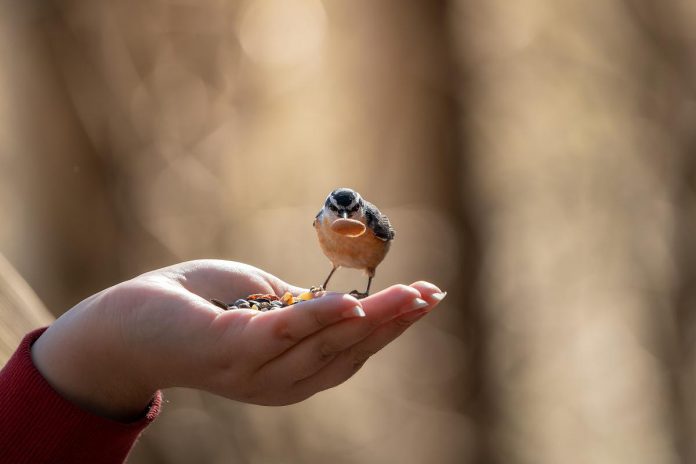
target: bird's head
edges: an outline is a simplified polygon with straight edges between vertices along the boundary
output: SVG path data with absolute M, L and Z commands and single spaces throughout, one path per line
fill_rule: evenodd
M 364 223 L 364 217 L 363 210 L 364 204 L 360 195 L 354 190 L 347 188 L 338 188 L 330 193 L 326 199 L 322 214 L 332 221 L 339 218 L 344 218 L 357 219 Z

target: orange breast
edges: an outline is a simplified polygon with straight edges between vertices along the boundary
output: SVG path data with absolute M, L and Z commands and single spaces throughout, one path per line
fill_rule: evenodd
M 334 265 L 358 269 L 364 269 L 370 275 L 374 274 L 374 270 L 384 258 L 390 246 L 390 242 L 385 242 L 377 238 L 372 231 L 368 228 L 366 232 L 356 237 L 345 236 L 332 230 L 330 221 L 326 218 L 316 221 L 315 226 L 322 251 L 331 260 Z

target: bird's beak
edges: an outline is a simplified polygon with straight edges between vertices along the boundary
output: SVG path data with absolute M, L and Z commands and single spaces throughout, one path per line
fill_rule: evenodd
M 344 210 L 344 211 L 341 212 L 340 215 L 342 218 L 346 219 L 348 215 L 348 212 Z

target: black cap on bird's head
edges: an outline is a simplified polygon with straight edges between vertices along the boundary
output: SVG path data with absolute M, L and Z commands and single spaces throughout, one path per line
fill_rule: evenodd
M 325 202 L 325 207 L 343 218 L 350 216 L 354 213 L 357 212 L 362 205 L 362 200 L 359 194 L 353 190 L 348 188 L 338 188 L 330 193 Z

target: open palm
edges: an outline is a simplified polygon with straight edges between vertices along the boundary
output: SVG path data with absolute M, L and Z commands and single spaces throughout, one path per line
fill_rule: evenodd
M 147 273 L 112 287 L 82 302 L 58 320 L 38 341 L 38 363 L 48 379 L 56 368 L 57 387 L 72 375 L 80 379 L 63 387 L 76 401 L 81 401 L 81 393 L 70 394 L 76 388 L 86 388 L 83 395 L 93 395 L 103 389 L 83 387 L 85 370 L 93 372 L 93 380 L 118 391 L 139 390 L 131 397 L 140 399 L 163 387 L 182 386 L 203 389 L 235 400 L 266 405 L 283 405 L 300 401 L 322 390 L 338 385 L 353 375 L 367 359 L 401 334 L 405 329 L 432 309 L 444 296 L 436 286 L 425 282 L 393 286 L 359 301 L 349 295 L 328 292 L 319 298 L 267 312 L 245 309 L 225 311 L 209 302 L 210 298 L 232 301 L 252 293 L 297 294 L 307 289 L 291 285 L 260 269 L 241 263 L 217 260 L 199 260 L 179 264 Z M 90 359 L 90 353 L 82 353 L 83 363 L 62 364 L 60 353 L 42 348 L 41 344 L 51 343 L 53 337 L 62 350 L 78 350 L 85 346 L 95 347 L 94 356 L 101 364 Z M 84 398 L 82 402 L 98 411 L 100 398 Z M 113 360 L 102 372 L 100 367 L 106 354 Z M 119 404 L 112 397 L 108 405 Z

